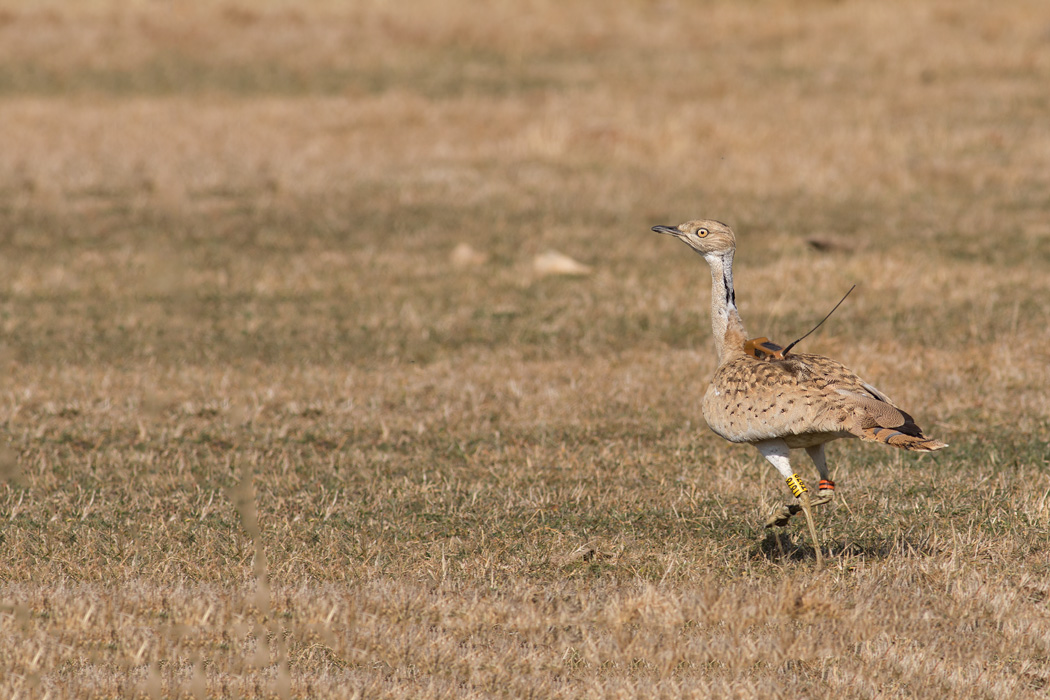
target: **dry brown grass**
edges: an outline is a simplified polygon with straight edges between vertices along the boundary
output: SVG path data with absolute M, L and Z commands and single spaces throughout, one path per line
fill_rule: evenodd
M 1044 3 L 602 2 L 390 3 L 124 3 L 96 0 L 83 3 L 0 3 L 0 280 L 0 413 L 6 445 L 0 452 L 0 695 L 26 697 L 1032 697 L 1050 688 L 1050 339 L 1045 308 L 1050 294 L 1050 131 L 1050 8 Z M 759 528 L 767 507 L 787 496 L 781 480 L 748 449 L 726 445 L 706 430 L 697 404 L 715 364 L 708 335 L 706 267 L 686 250 L 647 230 L 696 216 L 720 217 L 739 231 L 738 291 L 749 330 L 785 341 L 807 329 L 855 281 L 860 288 L 805 348 L 841 358 L 902 403 L 952 449 L 925 459 L 849 443 L 830 450 L 841 503 L 820 516 L 829 567 L 815 572 L 811 552 L 790 528 L 781 543 Z M 552 248 L 592 267 L 590 276 L 537 276 L 532 257 Z M 461 242 L 480 252 L 479 265 L 456 265 L 449 257 Z

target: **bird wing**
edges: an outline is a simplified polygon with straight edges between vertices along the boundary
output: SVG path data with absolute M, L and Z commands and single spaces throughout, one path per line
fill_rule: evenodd
M 703 402 L 704 415 L 712 429 L 724 438 L 736 442 L 755 442 L 768 439 L 813 436 L 814 440 L 851 435 L 908 449 L 925 450 L 939 449 L 945 445 L 926 437 L 910 415 L 893 404 L 887 396 L 837 361 L 819 355 L 799 354 L 780 360 L 766 360 L 744 355 L 735 357 L 718 368 Z

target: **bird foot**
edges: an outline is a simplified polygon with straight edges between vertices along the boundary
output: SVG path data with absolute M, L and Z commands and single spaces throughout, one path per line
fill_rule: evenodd
M 801 505 L 795 504 L 782 504 L 771 512 L 767 518 L 765 525 L 766 529 L 774 526 L 781 527 L 786 526 L 792 516 L 802 511 Z
M 802 507 L 797 501 L 794 503 L 783 504 L 774 508 L 767 518 L 765 524 L 765 528 L 786 526 L 789 522 L 791 517 L 803 511 Z M 810 505 L 813 506 L 825 505 L 833 500 L 833 490 L 820 490 L 816 496 L 811 498 Z
M 820 490 L 816 496 L 811 499 L 810 504 L 812 506 L 817 506 L 826 504 L 832 501 L 834 492 L 831 490 Z

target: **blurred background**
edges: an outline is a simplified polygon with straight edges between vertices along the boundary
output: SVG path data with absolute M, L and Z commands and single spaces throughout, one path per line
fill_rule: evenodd
M 730 222 L 740 234 L 739 294 L 755 334 L 799 334 L 856 281 L 862 288 L 836 318 L 837 332 L 861 342 L 915 342 L 953 354 L 994 340 L 1043 313 L 1050 231 L 1046 214 L 1050 137 L 1044 127 L 1050 59 L 1050 14 L 1042 2 L 972 3 L 617 3 L 495 2 L 484 7 L 419 1 L 406 8 L 382 2 L 92 2 L 6 3 L 0 17 L 2 275 L 8 351 L 19 362 L 236 361 L 381 362 L 443 358 L 504 344 L 530 358 L 706 343 L 706 272 L 683 248 L 649 234 L 649 226 L 703 216 Z M 564 271 L 586 279 L 565 284 Z

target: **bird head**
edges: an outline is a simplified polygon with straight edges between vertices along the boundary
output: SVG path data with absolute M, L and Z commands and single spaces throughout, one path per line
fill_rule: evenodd
M 672 235 L 681 240 L 702 255 L 721 255 L 735 249 L 735 236 L 729 225 L 713 220 L 695 220 L 680 224 L 676 227 L 662 226 L 655 226 L 651 229 L 656 232 Z

